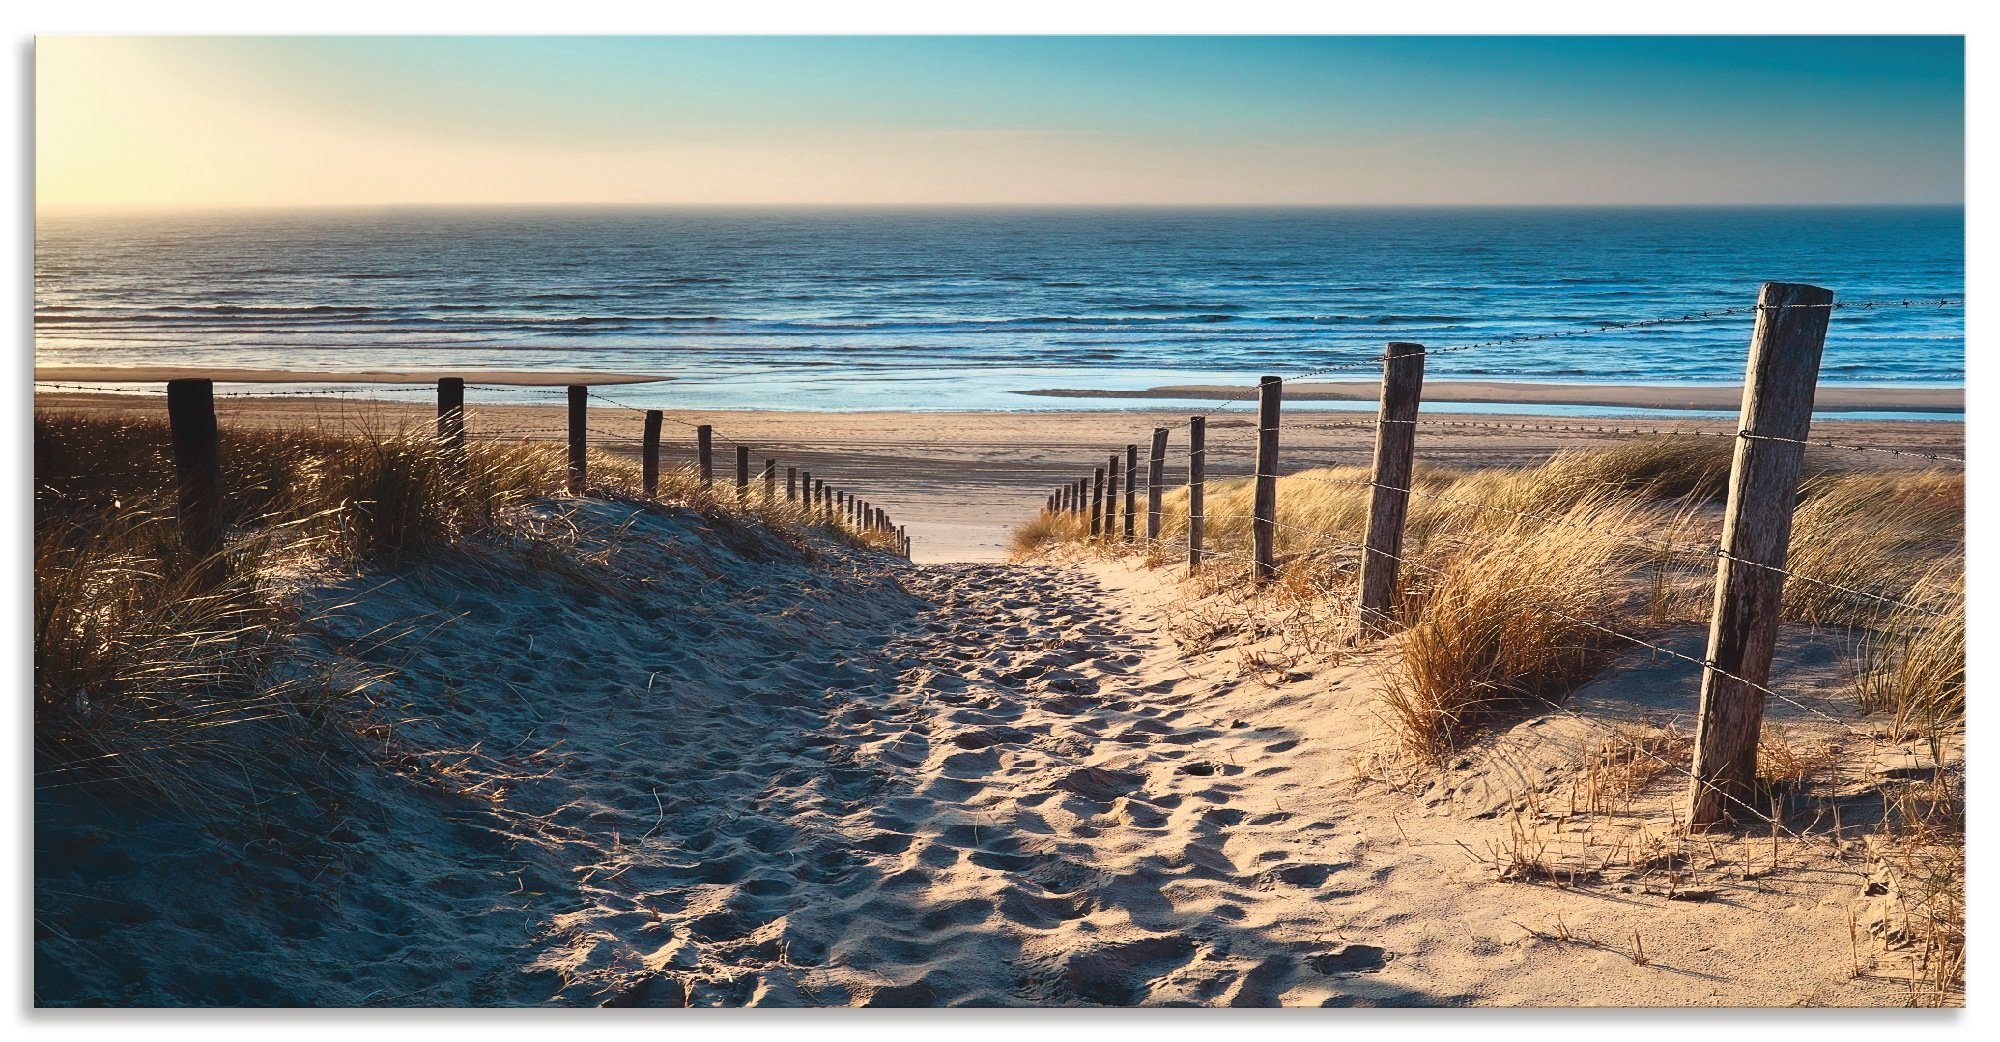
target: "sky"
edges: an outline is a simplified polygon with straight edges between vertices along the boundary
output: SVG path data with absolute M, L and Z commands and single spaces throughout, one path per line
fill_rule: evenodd
M 1963 41 L 1936 37 L 1703 38 L 1081 37 L 42 37 L 35 43 L 37 208 L 379 205 L 1450 205 L 1962 203 L 1964 190 Z

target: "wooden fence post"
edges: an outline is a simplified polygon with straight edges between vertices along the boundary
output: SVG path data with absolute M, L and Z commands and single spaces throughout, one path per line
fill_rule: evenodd
M 1785 564 L 1805 445 L 1833 294 L 1814 285 L 1764 283 L 1759 295 L 1722 535 L 1710 632 L 1695 735 L 1689 816 L 1690 827 L 1707 828 L 1750 807 L 1764 704 L 1780 617 Z
M 788 503 L 797 503 L 798 497 L 799 469 L 795 466 L 786 466 L 786 494 Z
M 764 503 L 769 506 L 775 503 L 775 486 L 777 462 L 776 458 L 765 458 L 762 475 Z
M 1359 580 L 1359 619 L 1364 632 L 1379 634 L 1388 630 L 1399 577 L 1408 495 L 1413 476 L 1415 422 L 1420 405 L 1425 353 L 1420 344 L 1395 342 L 1386 345 L 1375 445 L 1370 508 L 1366 524 Z
M 567 390 L 568 416 L 568 457 L 567 488 L 571 495 L 583 495 L 586 478 L 587 408 L 588 387 L 584 385 L 568 385 Z
M 1106 495 L 1103 540 L 1108 543 L 1116 539 L 1120 477 L 1120 459 L 1118 453 L 1110 453 L 1106 483 Z
M 453 467 L 459 480 L 464 481 L 468 475 L 464 415 L 464 379 L 456 377 L 443 377 L 437 381 L 438 396 L 437 436 L 441 451 L 449 465 Z
M 1126 448 L 1125 462 L 1126 484 L 1124 497 L 1123 526 L 1122 535 L 1125 542 L 1132 542 L 1135 537 L 1135 517 L 1138 468 L 1138 445 L 1129 443 Z
M 703 424 L 696 427 L 698 475 L 704 487 L 712 489 L 714 476 L 713 457 L 713 433 L 711 425 Z
M 1100 465 L 1094 468 L 1090 482 L 1091 506 L 1091 520 L 1092 542 L 1100 537 L 1105 528 L 1105 522 L 1103 516 L 1103 505 L 1104 487 L 1106 475 L 1104 466 Z
M 743 445 L 737 445 L 736 450 L 735 485 L 737 498 L 739 505 L 747 505 L 748 499 L 748 489 L 750 477 L 749 464 L 750 455 L 748 447 Z
M 1255 492 L 1253 508 L 1253 540 L 1254 580 L 1263 582 L 1275 577 L 1275 522 L 1277 503 L 1276 489 L 1282 380 L 1275 376 L 1264 376 L 1259 386 L 1258 437 L 1255 473 Z
M 814 479 L 812 493 L 809 498 L 814 514 L 823 514 L 825 510 L 826 498 L 825 484 L 823 479 Z
M 213 559 L 222 545 L 221 483 L 218 425 L 214 411 L 213 382 L 209 379 L 175 379 L 166 384 L 172 448 L 178 487 L 179 525 L 182 546 L 190 565 L 213 577 Z
M 1205 416 L 1193 416 L 1189 423 L 1188 488 L 1188 573 L 1191 577 L 1201 570 L 1205 529 Z
M 1165 458 L 1169 432 L 1167 428 L 1161 427 L 1154 430 L 1151 443 L 1147 475 L 1147 519 L 1146 536 L 1149 544 L 1157 540 L 1160 531 Z
M 646 410 L 644 417 L 644 425 L 642 443 L 642 486 L 644 498 L 656 498 L 659 474 L 659 456 L 663 414 L 662 410 Z

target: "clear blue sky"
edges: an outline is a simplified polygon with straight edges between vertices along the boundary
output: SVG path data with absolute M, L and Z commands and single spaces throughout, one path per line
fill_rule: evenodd
M 47 204 L 367 203 L 371 202 L 1353 204 L 1962 202 L 1963 48 L 1954 38 L 43 38 L 38 43 L 38 197 Z

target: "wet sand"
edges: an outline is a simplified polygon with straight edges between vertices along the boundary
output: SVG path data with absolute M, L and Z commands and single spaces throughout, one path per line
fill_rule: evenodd
M 810 472 L 885 507 L 910 533 L 917 562 L 1005 560 L 1011 529 L 1035 513 L 1052 487 L 1083 476 L 1131 443 L 1145 453 L 1154 426 L 1170 427 L 1167 480 L 1185 480 L 1185 412 L 1085 411 L 1018 413 L 844 413 L 676 410 L 668 412 L 662 451 L 669 466 L 692 459 L 695 424 L 712 424 L 717 432 L 717 471 L 733 468 L 734 439 L 750 446 L 755 470 L 766 457 Z M 1417 452 L 1425 462 L 1470 466 L 1527 464 L 1564 448 L 1608 445 L 1626 436 L 1578 418 L 1453 414 L 1440 421 L 1516 425 L 1542 423 L 1585 429 L 1548 431 L 1439 425 L 1421 428 Z M 221 422 L 276 426 L 315 423 L 358 427 L 430 423 L 433 404 L 305 397 L 227 398 L 217 402 Z M 1280 458 L 1285 469 L 1366 462 L 1372 453 L 1373 422 L 1366 414 L 1316 414 L 1289 417 Z M 1814 438 L 1953 455 L 1963 454 L 1964 424 L 1954 421 L 1825 421 L 1815 424 Z M 561 405 L 484 405 L 475 399 L 468 409 L 468 431 L 475 437 L 558 439 L 566 435 Z M 1216 478 L 1247 475 L 1254 461 L 1254 418 L 1240 405 L 1208 418 L 1208 473 Z M 592 443 L 604 449 L 637 455 L 642 428 L 641 412 L 597 404 L 590 415 Z M 37 395 L 37 407 L 165 415 L 164 397 L 93 393 Z M 1826 462 L 1847 467 L 1912 467 L 1926 461 L 1875 453 L 1829 452 Z M 1730 433 L 1730 421 L 1691 419 L 1668 427 Z M 1654 429 L 1657 421 L 1605 421 L 1604 427 Z

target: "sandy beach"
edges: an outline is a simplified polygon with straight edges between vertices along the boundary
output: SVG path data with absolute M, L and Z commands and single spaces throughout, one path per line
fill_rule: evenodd
M 1171 426 L 1167 472 L 1170 482 L 1185 478 L 1183 412 L 1145 411 L 824 413 L 769 411 L 670 411 L 662 452 L 670 462 L 692 459 L 695 424 L 713 424 L 718 434 L 718 469 L 733 466 L 733 439 L 751 446 L 754 470 L 766 457 L 807 470 L 886 507 L 911 533 L 917 562 L 1005 560 L 1011 528 L 1033 515 L 1054 485 L 1087 475 L 1127 444 L 1147 445 L 1154 426 Z M 1728 434 L 1728 421 L 1603 421 L 1509 415 L 1450 414 L 1452 424 L 1495 423 L 1503 427 L 1428 425 L 1419 434 L 1419 460 L 1458 465 L 1514 465 L 1534 462 L 1559 449 L 1607 445 L 1625 436 L 1615 432 L 1522 430 L 1521 425 L 1701 430 Z M 343 427 L 430 423 L 434 405 L 344 398 L 244 397 L 218 400 L 222 422 L 274 426 L 314 423 Z M 1281 458 L 1287 467 L 1365 463 L 1373 447 L 1371 415 L 1292 415 L 1286 426 Z M 1817 438 L 1953 455 L 1963 453 L 1963 425 L 1953 421 L 1825 421 L 1814 425 Z M 468 431 L 474 436 L 549 439 L 564 438 L 565 414 L 561 405 L 482 405 L 475 399 L 468 407 Z M 1250 473 L 1254 455 L 1254 418 L 1240 404 L 1209 417 L 1209 474 L 1225 477 Z M 605 449 L 637 455 L 642 424 L 640 413 L 608 405 L 592 406 L 591 441 Z M 87 393 L 43 393 L 37 407 L 164 414 L 164 397 Z M 1827 451 L 1824 462 L 1843 467 L 1912 467 L 1924 461 L 1882 454 Z

